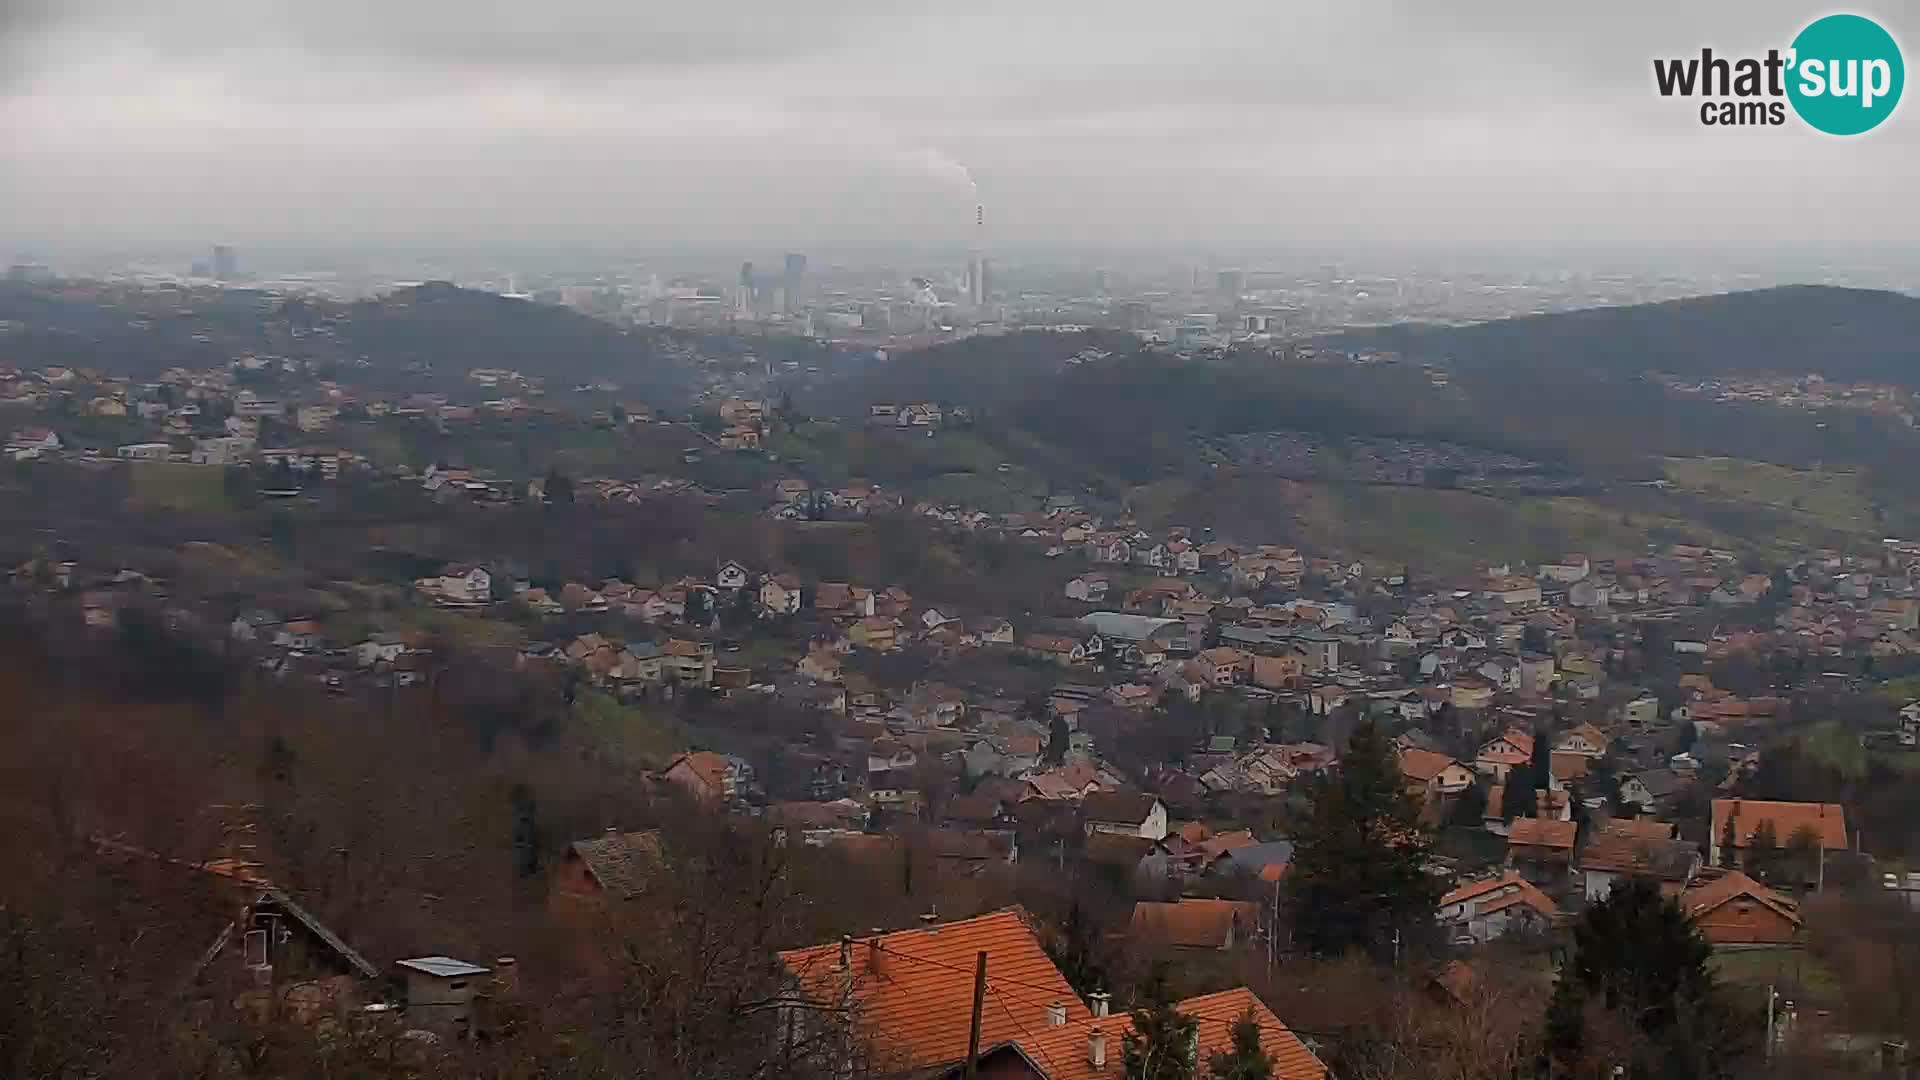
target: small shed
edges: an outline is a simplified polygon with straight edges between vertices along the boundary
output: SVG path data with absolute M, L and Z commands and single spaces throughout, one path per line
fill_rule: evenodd
M 473 1035 L 474 1001 L 483 985 L 480 979 L 491 974 L 491 969 L 445 956 L 430 956 L 397 961 L 405 985 L 406 1014 L 409 1024 L 450 1038 L 467 1038 Z

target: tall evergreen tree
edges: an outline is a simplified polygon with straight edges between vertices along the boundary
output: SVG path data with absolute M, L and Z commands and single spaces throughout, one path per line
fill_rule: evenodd
M 1535 816 L 1538 806 L 1538 793 L 1533 784 L 1530 764 L 1514 766 L 1510 769 L 1504 782 L 1501 812 L 1503 818 L 1510 821 L 1516 818 Z
M 1250 1007 L 1234 1022 L 1231 1032 L 1231 1049 L 1213 1054 L 1209 1064 L 1210 1080 L 1272 1080 L 1274 1058 L 1262 1049 L 1260 1042 L 1260 1029 L 1254 1010 Z
M 1425 869 L 1428 842 L 1419 822 L 1419 808 L 1406 791 L 1391 742 L 1370 719 L 1356 727 L 1336 774 L 1317 782 L 1309 792 L 1311 806 L 1295 837 L 1295 851 L 1288 877 L 1288 899 L 1297 941 L 1316 955 L 1337 955 L 1354 948 L 1389 953 L 1396 939 L 1430 927 L 1439 889 Z
M 1652 879 L 1638 878 L 1615 885 L 1607 899 L 1589 908 L 1575 928 L 1572 957 L 1562 966 L 1548 1010 L 1544 1054 L 1549 1075 L 1556 1077 L 1589 1075 L 1589 1030 L 1597 1020 L 1606 1031 L 1628 1030 L 1636 1037 L 1624 1052 L 1616 1039 L 1609 1040 L 1608 1054 L 1627 1054 L 1628 1076 L 1682 1080 L 1719 1080 L 1742 1075 L 1756 1046 L 1748 1019 L 1730 1008 L 1707 965 L 1712 949 L 1674 901 L 1663 897 Z
M 1533 742 L 1529 765 L 1535 789 L 1550 789 L 1552 780 L 1551 759 L 1552 733 L 1536 730 L 1533 735 Z
M 1070 735 L 1064 717 L 1056 714 L 1049 722 L 1049 735 L 1044 757 L 1048 764 L 1056 766 L 1063 764 L 1070 745 Z
M 1777 864 L 1780 848 L 1777 828 L 1771 819 L 1764 819 L 1755 828 L 1749 840 L 1747 856 L 1747 868 L 1757 876 L 1764 878 L 1773 872 Z
M 1195 1038 L 1197 1020 L 1178 1011 L 1167 978 L 1165 965 L 1156 965 L 1139 989 L 1136 1006 L 1130 1013 L 1133 1029 L 1123 1036 L 1123 1067 L 1126 1080 L 1192 1080 L 1195 1067 Z
M 541 859 L 540 842 L 537 814 L 537 804 L 530 789 L 524 784 L 515 784 L 510 791 L 512 830 L 512 848 L 516 873 L 522 877 L 531 877 L 538 873 Z
M 1510 819 L 1535 816 L 1539 805 L 1539 790 L 1550 788 L 1551 774 L 1550 736 L 1546 733 L 1535 731 L 1529 761 L 1523 765 L 1517 765 L 1510 769 L 1506 778 L 1502 809 L 1503 818 Z
M 1071 901 L 1057 938 L 1047 944 L 1046 951 L 1077 994 L 1086 997 L 1108 984 L 1105 967 L 1099 956 L 1103 929 L 1090 912 L 1076 899 Z
M 1738 839 L 1734 818 L 1730 815 L 1726 821 L 1717 842 L 1720 849 L 1718 863 L 1721 868 L 1730 869 L 1737 868 L 1739 864 L 1737 847 Z
M 543 499 L 547 505 L 572 505 L 576 499 L 572 479 L 557 466 L 551 466 L 545 478 L 543 488 Z

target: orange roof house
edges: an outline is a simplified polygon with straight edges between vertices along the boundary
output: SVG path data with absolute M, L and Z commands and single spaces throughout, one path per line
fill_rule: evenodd
M 1436 915 L 1441 923 L 1483 942 L 1500 936 L 1520 927 L 1546 928 L 1561 914 L 1550 898 L 1520 873 L 1509 870 L 1498 876 L 1465 883 L 1444 894 L 1437 903 Z
M 1048 1027 L 1050 1006 L 1060 1004 L 1069 1022 L 1092 1019 L 1092 1014 L 1050 960 L 1022 910 L 1013 907 L 967 920 L 782 952 L 779 959 L 811 1000 L 854 1007 L 865 1032 L 891 1060 L 884 1066 L 905 1070 L 958 1061 L 966 1057 L 976 955 L 988 953 L 988 989 L 982 1015 L 982 1046 L 1012 1040 Z
M 1790 945 L 1799 939 L 1804 923 L 1796 903 L 1738 871 L 1729 872 L 1687 890 L 1681 897 L 1682 909 L 1712 945 Z
M 705 802 L 718 802 L 733 794 L 734 785 L 731 781 L 731 764 L 725 755 L 706 751 L 695 751 L 683 755 L 673 761 L 663 775 L 663 779 L 675 784 L 695 798 Z
M 1785 849 L 1797 832 L 1809 828 L 1818 838 L 1825 851 L 1844 851 L 1849 847 L 1843 807 L 1836 804 L 1732 799 L 1713 799 L 1709 862 L 1718 866 L 1722 860 L 1722 846 L 1731 825 L 1733 843 L 1737 851 L 1744 851 L 1752 845 L 1754 835 L 1764 823 L 1771 823 L 1776 845 Z
M 1575 822 L 1535 817 L 1514 819 L 1510 826 L 1507 855 L 1509 864 L 1519 866 L 1534 874 L 1536 880 L 1548 880 L 1563 876 L 1571 870 L 1578 826 Z
M 983 1070 L 983 1075 L 1040 1077 L 1044 1080 L 1097 1080 L 1121 1076 L 1123 1037 L 1132 1030 L 1130 1017 L 1110 1014 L 1104 994 L 1083 1003 L 1048 957 L 1022 909 L 1010 908 L 971 919 L 782 952 L 779 958 L 806 997 L 818 1003 L 848 1007 L 855 1034 L 871 1047 L 880 1071 L 911 1071 L 942 1077 L 964 1065 L 967 1053 L 976 955 L 987 953 L 987 987 L 981 1018 L 981 1054 L 1009 1067 Z M 1232 1023 L 1251 1008 L 1260 1027 L 1262 1047 L 1275 1058 L 1275 1080 L 1325 1080 L 1328 1072 L 1310 1050 L 1249 991 L 1243 988 L 1181 1001 L 1175 1007 L 1199 1021 L 1199 1061 L 1230 1046 Z
M 1590 902 L 1605 899 L 1616 881 L 1629 877 L 1653 877 L 1669 892 L 1676 892 L 1691 882 L 1703 865 L 1697 844 L 1666 838 L 1640 837 L 1606 829 L 1591 836 L 1578 856 L 1577 869 L 1583 874 L 1585 895 Z
M 1129 929 L 1129 938 L 1136 942 L 1190 949 L 1228 950 L 1251 937 L 1258 925 L 1259 904 L 1251 902 L 1184 897 L 1170 903 L 1143 901 L 1136 903 Z
M 1325 1080 L 1330 1075 L 1324 1064 L 1249 990 L 1243 987 L 1179 1001 L 1176 1010 L 1197 1020 L 1196 1075 L 1204 1075 L 1210 1057 L 1231 1048 L 1231 1031 L 1235 1022 L 1251 1008 L 1260 1030 L 1261 1049 L 1273 1058 L 1273 1080 Z M 1120 1013 L 1038 1029 L 1017 1044 L 1043 1080 L 1117 1080 L 1124 1075 L 1122 1052 L 1124 1036 L 1133 1031 L 1130 1017 Z

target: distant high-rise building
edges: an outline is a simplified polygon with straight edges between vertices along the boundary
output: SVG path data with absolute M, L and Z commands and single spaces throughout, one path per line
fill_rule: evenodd
M 1216 275 L 1216 291 L 1222 299 L 1238 300 L 1245 291 L 1245 272 L 1237 269 L 1218 271 Z
M 751 319 L 754 313 L 754 273 L 752 261 L 742 261 L 735 296 L 735 316 L 740 319 Z
M 789 253 L 785 255 L 782 285 L 784 292 L 783 313 L 790 314 L 801 305 L 801 296 L 807 269 L 807 257 L 800 253 Z
M 237 257 L 233 247 L 226 245 L 215 245 L 212 249 L 212 267 L 214 278 L 224 281 L 235 278 L 238 272 Z

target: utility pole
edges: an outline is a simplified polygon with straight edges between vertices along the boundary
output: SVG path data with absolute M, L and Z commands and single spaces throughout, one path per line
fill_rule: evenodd
M 1775 1030 L 1776 1024 L 1775 1007 L 1778 996 L 1774 985 L 1770 983 L 1767 989 L 1767 1013 L 1766 1040 L 1764 1056 L 1766 1060 L 1770 1061 L 1774 1055 L 1775 1045 Z
M 982 1017 L 986 984 L 987 952 L 982 950 L 977 953 L 968 1048 L 964 1071 L 965 1080 L 975 1080 L 981 1035 Z

